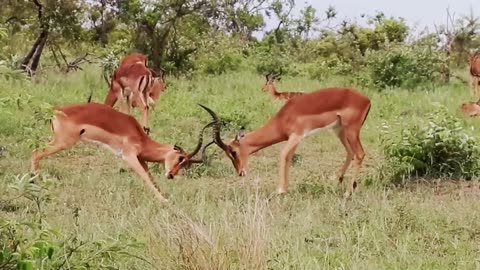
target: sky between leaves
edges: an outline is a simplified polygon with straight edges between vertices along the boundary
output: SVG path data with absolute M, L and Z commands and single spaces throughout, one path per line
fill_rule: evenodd
M 334 6 L 337 11 L 337 21 L 345 20 L 362 24 L 366 20 L 361 18 L 361 14 L 372 15 L 378 11 L 382 11 L 387 16 L 403 17 L 409 26 L 414 26 L 420 31 L 427 27 L 431 32 L 435 31 L 434 24 L 440 25 L 446 23 L 446 11 L 448 7 L 452 13 L 455 12 L 457 18 L 462 15 L 469 15 L 472 11 L 475 16 L 480 17 L 480 0 L 305 0 L 295 0 L 296 6 L 294 10 L 294 15 L 299 15 L 301 10 L 307 5 L 312 5 L 317 11 L 317 15 L 324 15 L 324 11 L 330 6 Z M 272 29 L 277 25 L 277 20 L 266 18 L 266 29 Z

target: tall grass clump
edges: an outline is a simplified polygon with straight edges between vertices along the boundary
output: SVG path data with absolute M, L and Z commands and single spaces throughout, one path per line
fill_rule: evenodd
M 447 113 L 445 109 L 437 108 L 437 110 L 427 115 L 426 121 L 420 125 L 416 125 L 402 129 L 399 136 L 393 136 L 399 132 L 392 132 L 391 128 L 387 126 L 383 142 L 384 152 L 386 159 L 386 166 L 389 170 L 393 180 L 397 181 L 415 177 L 440 178 L 457 178 L 470 179 L 480 174 L 480 149 L 476 138 L 468 134 L 462 126 L 459 119 Z
M 165 239 L 170 266 L 174 269 L 196 270 L 233 269 L 267 269 L 267 252 L 268 242 L 267 235 L 268 203 L 257 194 L 252 196 L 245 202 L 238 205 L 228 205 L 222 213 L 221 220 L 212 221 L 208 216 L 191 217 L 179 209 L 174 209 L 160 225 L 161 229 L 169 237 Z
M 133 253 L 138 249 L 144 246 L 140 242 L 122 237 L 113 240 L 93 239 L 79 235 L 82 230 L 78 220 L 80 214 L 78 208 L 72 210 L 72 220 L 75 231 L 65 234 L 50 226 L 45 213 L 54 199 L 51 189 L 55 182 L 48 178 L 36 176 L 32 177 L 26 174 L 22 176 L 16 176 L 9 186 L 7 196 L 15 198 L 15 203 L 21 203 L 22 207 L 17 206 L 4 198 L 0 202 L 0 211 L 15 212 L 24 208 L 21 219 L 16 219 L 9 214 L 0 216 L 0 270 L 26 270 L 41 269 L 48 270 L 59 269 L 129 269 L 134 264 L 149 263 L 146 259 Z M 131 259 L 138 259 L 136 263 L 132 262 Z M 64 220 L 70 220 L 67 215 Z

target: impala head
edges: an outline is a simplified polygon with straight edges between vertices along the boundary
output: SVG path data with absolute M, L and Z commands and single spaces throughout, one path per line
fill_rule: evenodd
M 219 146 L 223 150 L 234 166 L 238 175 L 241 176 L 246 176 L 246 167 L 248 159 L 248 153 L 245 145 L 242 144 L 242 140 L 244 136 L 244 132 L 243 128 L 227 145 L 221 138 L 220 130 L 221 128 L 221 122 L 218 116 L 210 109 L 202 105 L 199 105 L 203 108 L 211 115 L 214 121 L 214 135 L 213 142 Z
M 205 152 L 206 148 L 212 144 L 213 142 L 206 145 L 203 149 L 201 155 L 202 155 L 201 159 L 194 159 L 193 157 L 202 149 L 203 139 L 203 134 L 205 129 L 215 124 L 215 122 L 211 122 L 203 127 L 200 133 L 198 142 L 196 148 L 192 152 L 188 153 L 182 148 L 180 146 L 174 145 L 171 150 L 167 152 L 165 159 L 165 170 L 167 179 L 172 179 L 178 174 L 181 169 L 194 163 L 203 163 L 206 159 Z
M 152 74 L 154 77 L 149 95 L 149 97 L 148 101 L 149 105 L 153 105 L 153 104 L 160 96 L 165 91 L 167 87 L 165 79 L 165 71 L 161 68 L 159 73 L 155 72 L 152 69 Z
M 280 75 L 282 74 L 282 70 L 280 70 L 280 73 L 276 74 L 272 73 L 274 72 L 267 73 L 265 77 L 266 77 L 266 81 L 263 87 L 262 86 L 262 91 L 266 92 L 270 91 L 271 87 L 274 86 L 275 82 L 276 81 L 280 81 L 281 79 Z

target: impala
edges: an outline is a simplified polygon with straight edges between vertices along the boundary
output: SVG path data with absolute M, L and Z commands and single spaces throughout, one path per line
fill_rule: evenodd
M 69 105 L 55 108 L 55 114 L 51 122 L 51 128 L 53 135 L 53 139 L 46 148 L 34 150 L 31 159 L 31 172 L 37 172 L 39 165 L 39 161 L 43 158 L 72 147 L 79 141 L 96 143 L 107 148 L 120 157 L 143 179 L 145 183 L 155 194 L 158 199 L 165 201 L 158 186 L 149 172 L 147 162 L 163 162 L 165 167 L 165 174 L 168 179 L 173 179 L 182 168 L 190 164 L 203 162 L 204 152 L 202 150 L 202 160 L 192 159 L 202 147 L 204 129 L 213 125 L 213 122 L 205 126 L 200 133 L 198 143 L 195 149 L 189 153 L 175 145 L 161 144 L 151 139 L 133 117 L 115 110 L 107 105 L 95 103 L 83 103 L 85 104 Z
M 144 66 L 148 66 L 148 60 L 146 56 L 142 54 L 138 53 L 133 53 L 123 57 L 119 62 L 119 67 L 124 66 L 125 66 L 137 63 L 144 64 Z
M 155 76 L 159 76 L 146 66 L 146 57 L 144 61 L 137 57 L 138 58 L 132 57 L 130 58 L 126 57 L 120 61 L 120 65 L 119 66 L 112 76 L 109 91 L 105 99 L 104 103 L 109 106 L 113 107 L 118 99 L 123 100 L 124 107 L 123 111 L 129 114 L 131 113 L 131 109 L 135 107 L 140 107 L 142 111 L 142 125 L 147 133 L 150 131 L 148 122 L 149 112 L 150 108 L 166 88 L 164 77 L 164 71 L 162 70 L 159 77 L 153 77 Z
M 287 141 L 280 154 L 280 174 L 278 188 L 278 193 L 286 193 L 288 186 L 288 172 L 292 157 L 298 145 L 302 139 L 322 130 L 333 129 L 347 151 L 346 159 L 339 171 L 338 178 L 340 184 L 343 180 L 344 175 L 352 160 L 354 161 L 354 174 L 345 194 L 345 198 L 351 196 L 357 185 L 357 178 L 365 153 L 360 141 L 360 131 L 368 115 L 371 105 L 369 98 L 352 89 L 346 88 L 330 88 L 319 90 L 299 96 L 286 102 L 282 108 L 263 126 L 247 134 L 241 132 L 228 144 L 223 141 L 220 134 L 221 121 L 214 111 L 204 106 L 201 106 L 209 112 L 215 122 L 214 142 L 223 150 L 232 162 L 239 176 L 246 176 L 247 163 L 249 155 L 269 146 L 282 142 Z
M 470 69 L 471 88 L 473 92 L 473 94 L 476 98 L 480 97 L 480 50 L 475 50 L 470 52 L 470 56 L 469 63 L 470 61 L 470 66 L 469 71 Z
M 475 102 L 471 102 L 463 103 L 460 107 L 461 112 L 465 115 L 471 117 L 475 117 L 480 116 L 480 100 L 479 100 Z
M 278 92 L 275 85 L 275 81 L 278 81 L 282 78 L 280 77 L 281 73 L 277 74 L 274 74 L 271 72 L 266 75 L 266 82 L 264 86 L 262 87 L 262 91 L 267 92 L 269 92 L 273 99 L 278 100 L 288 100 L 293 98 L 304 94 L 304 92 Z

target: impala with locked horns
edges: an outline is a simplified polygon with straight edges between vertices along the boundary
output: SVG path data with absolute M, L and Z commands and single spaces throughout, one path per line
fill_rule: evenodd
M 371 107 L 370 99 L 357 91 L 349 88 L 328 88 L 301 95 L 286 102 L 280 110 L 263 126 L 249 133 L 241 132 L 227 144 L 221 138 L 221 121 L 214 111 L 207 107 L 200 105 L 210 113 L 215 123 L 214 128 L 214 141 L 226 154 L 233 164 L 239 176 L 245 176 L 247 171 L 247 162 L 250 155 L 262 149 L 281 142 L 287 141 L 280 154 L 280 160 L 278 193 L 286 193 L 288 186 L 288 173 L 292 157 L 301 140 L 319 131 L 330 129 L 334 131 L 347 152 L 346 158 L 338 174 L 338 182 L 342 183 L 344 175 L 352 160 L 354 161 L 354 171 L 351 182 L 344 195 L 349 198 L 357 186 L 357 179 L 365 154 L 364 150 L 360 141 L 360 131 L 366 119 Z
M 69 105 L 55 108 L 55 114 L 51 122 L 51 130 L 53 134 L 53 139 L 46 148 L 33 150 L 31 161 L 31 172 L 37 172 L 39 165 L 39 161 L 43 158 L 74 146 L 79 141 L 94 143 L 105 147 L 123 159 L 144 181 L 147 186 L 155 193 L 156 197 L 162 201 L 166 201 L 160 189 L 149 172 L 147 162 L 164 162 L 166 178 L 173 179 L 183 167 L 195 163 L 202 163 L 205 157 L 204 153 L 206 146 L 202 152 L 202 159 L 193 159 L 202 147 L 204 130 L 215 123 L 211 122 L 202 128 L 197 145 L 193 151 L 188 153 L 179 146 L 159 143 L 150 138 L 144 131 L 138 122 L 131 116 L 117 111 L 107 105 L 95 103 L 84 103 L 86 104 Z

